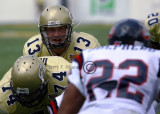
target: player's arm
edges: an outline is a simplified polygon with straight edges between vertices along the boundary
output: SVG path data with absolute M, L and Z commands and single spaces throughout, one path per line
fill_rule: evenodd
M 159 112 L 160 108 L 160 87 L 159 83 L 160 83 L 158 79 L 157 87 L 158 91 L 157 89 L 158 93 L 157 91 L 157 96 L 154 102 L 153 103 L 154 108 L 156 113 Z M 160 61 L 159 62 L 158 68 L 159 66 L 158 70 L 159 68 L 159 70 L 157 74 L 157 77 L 160 78 Z M 158 54 L 159 56 L 159 52 L 158 50 Z M 160 60 L 160 56 L 159 59 Z
M 12 68 L 10 68 L 5 74 L 1 80 L 0 81 L 0 86 L 2 86 L 2 84 L 10 80 L 11 76 L 11 72 Z
M 58 112 L 58 114 L 77 114 L 82 106 L 85 100 L 85 99 L 84 97 L 74 85 L 70 83 L 67 87 L 64 93 L 64 96 L 62 102 L 60 106 L 60 108 Z
M 71 68 L 75 67 L 73 68 L 75 69 L 71 69 L 70 73 L 69 77 L 68 75 L 69 84 L 65 90 L 63 99 L 61 105 L 60 104 L 59 114 L 77 114 L 82 106 L 85 100 L 84 89 L 82 81 L 81 73 L 80 73 L 82 68 L 83 62 L 83 57 L 82 53 L 78 55 L 77 55 L 73 62 L 72 61 L 72 65 Z

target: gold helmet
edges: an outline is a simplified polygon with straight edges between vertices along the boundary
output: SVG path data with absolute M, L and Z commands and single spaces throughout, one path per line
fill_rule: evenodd
M 59 5 L 55 5 L 57 6 L 51 6 L 44 9 L 40 16 L 39 21 L 39 27 L 42 38 L 42 40 L 44 44 L 47 48 L 51 55 L 52 55 L 51 49 L 54 48 L 59 48 L 63 47 L 66 42 L 69 46 L 70 41 L 71 43 L 72 26 L 72 16 L 68 9 L 66 7 Z M 50 38 L 56 38 L 54 37 L 49 37 L 46 32 L 46 28 L 57 27 L 61 27 L 64 26 L 66 27 L 66 34 L 64 36 L 60 36 L 57 38 L 60 38 L 65 37 L 65 41 L 61 42 L 58 43 L 60 44 L 55 44 L 50 42 L 49 39 Z
M 37 57 L 32 55 L 24 55 L 26 56 L 21 56 L 21 57 L 17 59 L 13 66 L 11 73 L 11 78 L 10 87 L 11 85 L 13 96 L 14 94 L 15 99 L 23 105 L 29 107 L 33 107 L 38 105 L 41 101 L 45 95 L 47 91 L 47 88 L 48 80 L 47 76 L 45 72 L 45 66 L 43 62 Z

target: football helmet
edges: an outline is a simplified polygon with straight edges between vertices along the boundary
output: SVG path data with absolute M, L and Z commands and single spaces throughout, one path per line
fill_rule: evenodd
M 143 24 L 137 20 L 133 19 L 125 19 L 123 20 L 122 20 L 118 22 L 114 25 L 113 26 L 110 31 L 109 34 L 109 44 L 112 45 L 126 44 L 135 45 L 141 45 L 148 46 L 150 45 L 149 34 L 149 33 Z
M 13 66 L 11 73 L 11 80 L 10 85 L 13 95 L 18 102 L 25 106 L 29 107 L 33 107 L 38 105 L 42 100 L 46 94 L 47 93 L 47 89 L 48 79 L 45 70 L 45 66 L 43 62 L 37 57 L 32 55 L 26 55 L 17 59 Z
M 63 47 L 66 43 L 69 45 L 71 41 L 72 27 L 72 16 L 68 9 L 66 7 L 59 5 L 55 5 L 57 6 L 50 6 L 44 9 L 40 16 L 39 21 L 39 27 L 42 38 L 42 40 L 44 44 L 47 48 L 50 54 L 53 55 L 52 51 L 50 50 L 53 48 L 59 48 Z M 66 27 L 65 31 L 65 35 L 56 37 L 52 37 L 48 36 L 47 32 L 46 31 L 47 28 L 52 28 L 55 27 Z M 52 43 L 49 39 L 51 38 L 54 39 L 60 38 L 59 39 L 63 38 L 64 36 L 65 38 L 66 39 L 62 42 L 60 42 L 57 44 Z

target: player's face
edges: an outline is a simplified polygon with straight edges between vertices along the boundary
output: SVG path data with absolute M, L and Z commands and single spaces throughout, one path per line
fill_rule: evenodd
M 50 27 L 46 28 L 46 32 L 48 37 L 49 37 L 49 40 L 51 44 L 57 44 L 61 43 L 65 41 L 66 31 L 67 27 L 65 26 L 62 26 L 58 27 Z

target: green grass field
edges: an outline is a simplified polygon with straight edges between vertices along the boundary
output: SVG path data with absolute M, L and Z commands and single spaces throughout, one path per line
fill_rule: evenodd
M 28 39 L 29 38 L 39 33 L 39 29 L 38 29 L 37 25 L 1 25 L 0 28 L 0 80 L 3 76 L 14 63 L 17 58 L 22 55 L 23 50 L 23 46 L 24 44 Z M 109 30 L 111 27 L 111 25 L 108 26 L 104 25 L 81 25 L 79 26 L 74 28 L 75 31 L 84 32 L 90 33 L 91 34 L 97 38 L 101 44 L 101 45 L 105 45 L 107 42 L 108 34 Z

